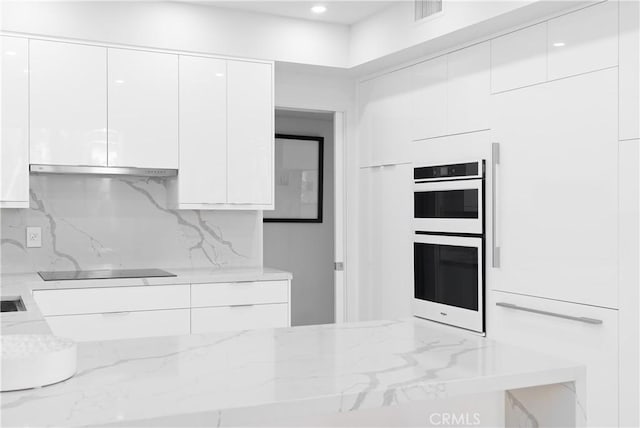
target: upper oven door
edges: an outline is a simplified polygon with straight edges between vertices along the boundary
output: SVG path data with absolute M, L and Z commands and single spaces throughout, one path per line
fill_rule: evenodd
M 414 227 L 416 231 L 434 232 L 483 234 L 483 179 L 477 179 L 463 180 L 442 181 L 418 183 L 414 183 Z

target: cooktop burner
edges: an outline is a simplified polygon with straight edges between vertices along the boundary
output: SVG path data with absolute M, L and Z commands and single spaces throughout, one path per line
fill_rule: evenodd
M 175 277 L 178 275 L 159 269 L 106 269 L 102 270 L 70 271 L 59 271 L 37 272 L 44 281 L 80 280 L 97 279 L 112 279 L 135 278 L 162 277 Z

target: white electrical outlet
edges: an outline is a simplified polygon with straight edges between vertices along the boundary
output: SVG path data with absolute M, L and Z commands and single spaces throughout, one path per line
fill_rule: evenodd
M 26 246 L 29 248 L 39 248 L 42 246 L 42 242 L 41 227 L 26 227 Z

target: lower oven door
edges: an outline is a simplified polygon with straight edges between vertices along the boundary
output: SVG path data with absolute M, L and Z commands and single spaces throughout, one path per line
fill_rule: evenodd
M 416 234 L 414 241 L 414 294 L 413 305 L 414 315 L 436 321 L 478 332 L 484 332 L 484 284 L 483 238 Z

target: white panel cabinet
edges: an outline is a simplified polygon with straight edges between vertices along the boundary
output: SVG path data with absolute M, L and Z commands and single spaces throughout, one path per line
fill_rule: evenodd
M 227 64 L 227 142 L 227 196 L 229 204 L 253 204 L 269 206 L 273 204 L 274 180 L 274 120 L 273 75 L 272 64 L 253 62 L 229 60 Z
M 548 76 L 551 80 L 605 68 L 618 65 L 618 1 L 610 0 L 548 21 L 548 42 L 549 62 Z
M 547 80 L 547 23 L 544 22 L 491 40 L 491 87 L 492 93 L 500 92 L 544 82 Z
M 142 51 L 108 48 L 108 116 L 109 120 L 108 153 L 108 166 L 178 169 L 178 55 Z
M 617 69 L 610 69 L 499 94 L 492 96 L 493 140 L 501 144 L 500 163 L 498 171 L 497 234 L 501 252 L 501 267 L 488 271 L 488 284 L 495 289 L 554 299 L 614 308 L 618 305 L 617 283 L 618 279 L 617 206 L 618 202 L 617 85 Z
M 2 91 L 2 136 L 0 150 L 0 208 L 29 208 L 29 162 L 28 119 L 29 115 L 28 106 L 28 39 L 1 36 L 0 39 Z
M 360 262 L 361 290 L 361 302 L 360 315 L 362 319 L 384 319 L 410 316 L 413 287 L 412 255 L 413 251 L 412 236 L 412 168 L 410 163 L 380 167 L 362 168 L 360 174 L 361 193 L 360 216 Z
M 447 135 L 446 125 L 447 103 L 447 56 L 442 56 L 431 60 L 426 61 L 409 68 L 410 80 L 414 89 L 411 99 L 411 140 L 417 140 Z
M 229 305 L 248 305 L 272 303 L 287 303 L 289 300 L 289 286 L 288 281 L 251 281 L 249 282 L 225 283 L 201 284 L 193 284 L 191 291 L 191 301 L 192 307 L 226 306 Z
M 620 89 L 619 93 L 620 99 L 619 114 L 620 140 L 640 139 L 640 11 L 640 2 L 634 1 L 622 1 L 619 3 L 620 13 L 619 66 Z
M 248 305 L 228 306 L 197 308 L 192 308 L 191 319 L 191 326 L 192 334 L 198 334 L 215 331 L 244 330 L 250 329 L 273 328 L 285 327 L 289 326 L 289 315 L 288 304 L 270 304 Z
M 51 316 L 45 318 L 54 335 L 70 338 L 77 341 L 93 341 L 163 336 L 184 335 L 190 334 L 190 309 L 179 309 L 177 310 L 158 310 L 135 312 L 102 313 L 81 315 Z
M 178 188 L 179 204 L 225 204 L 227 200 L 227 61 L 222 59 L 184 56 L 180 56 L 180 75 L 179 120 L 180 146 Z
M 107 161 L 107 49 L 103 47 L 36 40 L 30 40 L 30 163 L 35 164 L 95 166 L 107 166 Z
M 360 120 L 362 132 L 359 139 L 360 147 L 363 158 L 361 165 L 366 166 L 392 164 L 407 162 L 409 158 L 408 154 L 411 137 L 411 83 L 408 70 L 400 70 L 363 83 L 360 92 L 365 95 L 361 102 L 361 113 Z
M 452 53 L 447 56 L 448 66 L 447 97 L 446 109 L 447 113 L 447 134 L 456 134 L 489 129 L 490 66 L 490 45 L 488 41 Z
M 586 411 L 587 426 L 596 427 L 618 427 L 618 311 L 614 310 L 499 292 L 488 292 L 487 333 L 489 338 L 547 353 L 567 360 L 579 362 L 586 365 L 586 397 L 582 396 L 578 397 Z M 583 317 L 599 323 L 595 324 L 584 322 Z M 516 308 L 497 305 L 515 305 Z M 545 313 L 535 313 L 528 310 L 541 311 Z M 569 319 L 553 315 L 576 318 Z

